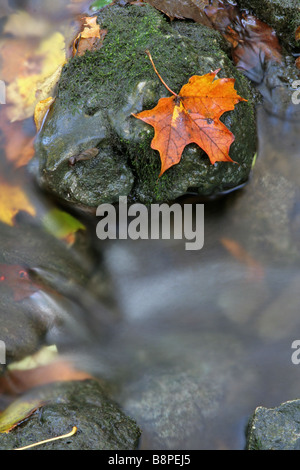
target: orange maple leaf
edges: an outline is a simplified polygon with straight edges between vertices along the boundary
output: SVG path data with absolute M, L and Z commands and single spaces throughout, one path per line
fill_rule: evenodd
M 159 151 L 161 160 L 161 171 L 159 177 L 170 167 L 179 163 L 184 149 L 189 143 L 196 143 L 206 152 L 212 164 L 218 161 L 234 162 L 229 155 L 229 149 L 235 137 L 219 119 L 224 112 L 232 110 L 239 101 L 248 101 L 239 96 L 234 88 L 235 79 L 231 78 L 218 79 L 214 80 L 220 69 L 202 76 L 192 76 L 187 84 L 183 86 L 179 94 L 174 93 L 164 82 L 157 71 L 151 57 L 150 52 L 146 51 L 159 78 L 173 96 L 160 99 L 156 107 L 151 110 L 147 110 L 133 116 L 153 126 L 155 130 L 155 135 L 151 143 L 151 148 Z

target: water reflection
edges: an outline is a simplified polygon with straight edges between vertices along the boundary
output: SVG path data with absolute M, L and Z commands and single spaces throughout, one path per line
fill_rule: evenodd
M 38 191 L 24 169 L 17 170 L 2 157 L 1 172 L 6 181 L 22 184 L 37 211 L 37 217 L 21 214 L 15 227 L 0 226 L 1 263 L 27 266 L 33 283 L 38 281 L 44 286 L 18 303 L 13 302 L 8 289 L 1 288 L 1 323 L 0 338 L 5 335 L 12 358 L 16 360 L 45 344 L 57 343 L 62 353 L 72 358 L 75 363 L 110 384 L 112 395 L 143 429 L 141 449 L 243 448 L 245 443 L 244 430 L 248 418 L 257 405 L 272 406 L 300 396 L 300 369 L 291 362 L 291 343 L 300 337 L 299 265 L 300 197 L 299 193 L 300 161 L 300 122 L 298 108 L 288 105 L 284 111 L 278 109 L 279 100 L 269 93 L 269 98 L 257 112 L 258 156 L 251 180 L 246 187 L 215 201 L 205 202 L 205 242 L 203 250 L 191 252 L 185 250 L 185 240 L 155 241 L 98 241 L 95 236 L 96 221 L 94 216 L 82 216 L 89 230 L 81 234 L 72 248 L 48 235 L 40 224 L 44 213 L 56 204 Z M 47 14 L 46 2 L 32 1 L 26 3 L 31 13 L 38 7 L 41 16 Z M 24 7 L 24 2 L 10 2 L 10 8 Z M 12 320 L 7 324 L 7 311 Z M 231 245 L 224 243 L 224 239 L 231 241 Z

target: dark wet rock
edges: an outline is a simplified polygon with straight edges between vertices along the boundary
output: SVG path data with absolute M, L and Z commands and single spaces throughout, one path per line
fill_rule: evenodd
M 226 48 L 220 34 L 201 25 L 185 22 L 168 23 L 162 14 L 148 5 L 142 7 L 129 5 L 125 8 L 114 5 L 105 8 L 99 12 L 98 21 L 101 26 L 109 31 L 100 50 L 71 59 L 64 69 L 60 80 L 57 98 L 38 137 L 36 145 L 36 157 L 30 170 L 35 173 L 41 185 L 65 200 L 78 205 L 93 207 L 105 202 L 116 202 L 120 196 L 128 196 L 132 200 L 147 203 L 172 200 L 191 190 L 204 195 L 211 195 L 237 186 L 248 179 L 256 146 L 254 111 L 251 88 L 246 79 L 234 67 L 225 52 Z M 233 112 L 226 113 L 221 119 L 236 137 L 230 151 L 231 158 L 239 163 L 219 163 L 211 165 L 205 153 L 193 143 L 185 149 L 181 162 L 169 170 L 158 180 L 160 169 L 160 160 L 158 152 L 151 150 L 150 145 L 153 135 L 153 128 L 130 115 L 154 107 L 158 99 L 169 94 L 157 77 L 144 50 L 150 50 L 160 74 L 172 89 L 179 91 L 192 75 L 201 75 L 221 67 L 220 77 L 235 77 L 237 92 L 250 101 L 238 104 Z M 67 164 L 70 157 L 92 147 L 99 147 L 99 155 L 92 160 L 79 162 L 73 168 Z
M 90 340 L 91 331 L 99 337 L 107 334 L 110 322 L 114 316 L 102 300 L 101 287 L 101 276 L 94 276 L 94 262 L 97 263 L 99 273 L 101 273 L 101 263 L 95 259 L 92 264 L 87 249 L 85 258 L 80 256 L 72 249 L 67 249 L 66 245 L 44 231 L 36 225 L 22 224 L 12 227 L 1 224 L 0 229 L 1 250 L 0 259 L 1 274 L 5 277 L 0 284 L 1 305 L 0 310 L 0 340 L 5 342 L 7 363 L 14 362 L 34 353 L 43 345 L 57 344 L 58 348 L 65 349 L 75 344 L 78 346 Z M 96 285 L 90 289 L 90 282 L 98 280 L 100 294 L 97 296 Z M 94 318 L 92 331 L 89 327 L 86 311 L 89 311 L 90 318 Z M 22 278 L 22 273 L 29 277 Z
M 32 310 L 22 308 L 17 304 L 14 306 L 12 302 L 3 299 L 2 296 L 1 303 L 0 317 L 1 321 L 1 340 L 5 342 L 6 348 L 6 359 L 8 363 L 19 360 L 28 355 L 35 353 L 39 348 L 43 342 L 47 331 L 47 327 L 36 315 L 34 319 L 32 316 Z M 7 313 L 9 310 L 9 316 Z
M 106 396 L 98 382 L 91 380 L 55 383 L 30 391 L 29 395 L 23 396 L 22 400 L 37 398 L 45 400 L 46 404 L 43 406 L 23 423 L 15 428 L 8 434 L 0 434 L 0 449 L 9 450 L 21 447 L 70 432 L 75 425 L 78 431 L 74 436 L 34 448 L 38 450 L 132 450 L 137 448 L 138 443 L 141 432 L 135 422 L 124 414 L 120 408 Z
M 261 407 L 257 407 L 249 423 L 247 433 L 247 450 L 300 450 L 300 400 L 293 400 L 282 404 L 277 407 L 272 409 Z
M 295 32 L 300 23 L 300 19 L 299 0 L 293 0 L 238 0 L 238 2 L 241 7 L 253 10 L 254 14 L 262 20 L 274 28 L 276 32 L 285 44 L 292 47 L 296 47 Z

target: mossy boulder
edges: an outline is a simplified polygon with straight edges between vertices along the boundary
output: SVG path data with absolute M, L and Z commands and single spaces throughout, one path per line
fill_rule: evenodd
M 251 9 L 253 13 L 265 22 L 274 28 L 277 34 L 286 46 L 293 48 L 300 45 L 295 38 L 296 29 L 300 26 L 300 15 L 299 0 L 239 0 L 239 5 L 243 8 Z
M 36 155 L 32 168 L 42 186 L 65 200 L 78 205 L 93 207 L 105 202 L 116 203 L 120 196 L 128 196 L 130 200 L 146 203 L 171 201 L 191 190 L 202 195 L 212 195 L 234 188 L 247 181 L 256 147 L 255 116 L 251 89 L 246 78 L 235 69 L 226 53 L 226 46 L 218 33 L 199 24 L 188 22 L 168 22 L 162 14 L 150 6 L 128 5 L 124 7 L 111 5 L 98 11 L 98 24 L 108 31 L 101 49 L 71 59 L 64 68 L 60 81 L 56 100 L 36 141 Z M 160 165 L 159 153 L 150 147 L 154 132 L 152 127 L 135 118 L 132 114 L 154 107 L 160 98 L 169 94 L 156 75 L 145 52 L 146 48 L 150 50 L 160 73 L 171 88 L 178 92 L 192 75 L 202 75 L 221 67 L 219 77 L 232 77 L 236 79 L 235 87 L 240 95 L 249 100 L 237 105 L 233 111 L 224 114 L 221 119 L 236 137 L 230 149 L 230 157 L 238 163 L 221 163 L 211 164 L 206 154 L 195 144 L 187 145 L 180 163 L 170 169 L 159 179 Z M 99 148 L 99 154 L 92 160 L 78 162 L 73 168 L 68 165 L 68 158 L 93 147 Z

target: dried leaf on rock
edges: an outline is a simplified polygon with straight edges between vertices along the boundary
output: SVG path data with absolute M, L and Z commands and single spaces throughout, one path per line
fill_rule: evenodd
M 107 30 L 102 30 L 97 22 L 97 16 L 93 17 L 84 17 L 84 28 L 82 32 L 78 34 L 74 41 L 73 46 L 73 56 L 76 55 L 80 56 L 84 55 L 86 51 L 96 50 L 102 47 L 103 41 L 107 33 Z
M 20 398 L 8 406 L 0 415 L 0 433 L 7 433 L 9 432 L 29 417 L 38 409 L 44 405 L 44 403 L 40 398 L 34 399 L 28 399 L 28 400 Z
M 156 107 L 151 110 L 144 111 L 134 116 L 154 127 L 155 135 L 151 144 L 151 148 L 159 151 L 161 160 L 161 171 L 159 177 L 170 167 L 179 163 L 184 149 L 189 143 L 196 143 L 206 152 L 212 164 L 218 161 L 227 162 L 233 161 L 229 155 L 229 149 L 234 140 L 234 136 L 229 130 L 219 119 L 223 113 L 234 109 L 235 104 L 246 100 L 238 95 L 234 87 L 235 80 L 231 78 L 215 79 L 220 69 L 202 76 L 194 76 L 190 78 L 188 83 L 184 85 L 178 95 L 168 88 L 173 93 L 172 97 L 160 99 Z
M 253 257 L 244 247 L 242 247 L 240 243 L 233 239 L 223 237 L 220 241 L 227 251 L 236 259 L 246 266 L 249 270 L 249 277 L 252 279 L 262 279 L 265 275 L 263 266 L 256 260 Z

